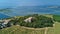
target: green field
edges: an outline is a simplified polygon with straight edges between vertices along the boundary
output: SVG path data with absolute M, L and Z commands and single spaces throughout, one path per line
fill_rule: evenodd
M 55 30 L 54 28 L 55 34 L 60 34 L 60 15 L 54 15 L 53 18 L 54 18 L 56 22 L 55 23 Z
M 53 18 L 56 20 L 54 21 L 59 21 L 60 23 L 60 15 L 53 15 Z
M 30 29 L 24 28 L 20 26 L 13 26 L 11 27 L 5 28 L 1 30 L 0 29 L 0 34 L 44 34 L 45 30 L 46 29 L 38 29 L 40 30 Z M 54 27 L 50 28 L 49 27 L 47 34 L 54 34 Z
M 55 34 L 60 34 L 60 23 L 54 23 L 56 24 L 55 27 Z

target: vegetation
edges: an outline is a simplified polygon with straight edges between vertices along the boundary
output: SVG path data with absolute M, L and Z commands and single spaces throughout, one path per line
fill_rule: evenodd
M 60 22 L 56 22 L 58 23 L 55 23 L 55 28 L 54 31 L 55 29 L 55 34 L 60 34 Z
M 29 27 L 38 28 L 48 27 L 52 27 L 54 23 L 53 20 L 53 18 L 47 17 L 42 15 L 34 14 L 33 15 L 23 16 L 24 17 L 15 18 L 10 21 L 11 22 L 15 25 L 17 24 L 21 26 Z M 24 20 L 28 18 L 30 17 L 34 17 L 34 20 L 33 18 L 31 23 L 27 22 L 27 24 Z
M 55 28 L 54 31 L 55 29 L 55 34 L 60 34 L 60 15 L 54 15 L 53 17 L 55 21 Z
M 54 15 L 53 17 L 55 21 L 56 21 L 60 22 L 60 15 Z
M 8 19 L 11 19 L 11 21 L 7 24 L 8 27 L 7 28 L 4 28 L 0 30 L 0 34 L 45 34 L 45 31 L 46 29 L 44 27 L 47 27 L 48 28 L 48 30 L 47 30 L 47 34 L 54 34 L 54 27 L 52 27 L 54 23 L 53 21 L 53 18 L 41 15 L 35 14 L 34 15 L 22 16 L 22 17 L 12 17 L 12 18 L 8 18 Z M 30 17 L 35 17 L 32 19 L 32 22 L 25 22 L 24 20 Z M 11 22 L 13 24 L 13 26 L 11 26 Z M 16 26 L 16 25 L 20 25 L 20 26 Z M 22 26 L 25 26 L 25 27 L 22 27 Z M 29 28 L 29 27 L 32 27 L 32 28 Z M 48 28 L 49 26 L 50 28 Z M 33 28 L 33 29 L 32 29 Z
M 0 29 L 0 34 L 44 34 L 45 30 L 46 29 L 38 29 L 40 30 L 30 29 L 24 28 L 20 26 L 10 26 L 12 27 L 5 28 L 1 30 Z M 54 34 L 54 28 L 50 28 L 49 27 L 48 32 L 47 34 Z

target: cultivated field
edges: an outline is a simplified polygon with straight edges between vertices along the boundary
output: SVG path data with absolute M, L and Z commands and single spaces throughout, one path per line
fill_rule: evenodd
M 55 34 L 60 34 L 60 15 L 54 15 L 53 18 L 54 18 L 56 22 L 55 23 L 55 30 L 54 28 Z
M 55 34 L 60 34 L 60 23 L 54 23 L 56 24 L 55 27 Z
M 6 28 L 5 28 L 1 30 L 0 29 L 0 34 L 45 34 L 45 29 L 40 29 L 38 30 L 34 29 L 30 29 L 19 26 L 14 26 Z M 47 34 L 54 34 L 54 27 L 50 28 L 49 28 L 47 32 Z
M 54 21 L 59 21 L 60 23 L 60 15 L 53 15 L 53 18 L 56 20 Z

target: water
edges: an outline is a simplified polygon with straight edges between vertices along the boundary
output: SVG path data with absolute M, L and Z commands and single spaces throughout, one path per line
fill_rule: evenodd
M 4 9 L 0 10 L 0 18 L 7 18 L 9 15 L 10 17 L 17 16 L 22 16 L 30 14 L 55 14 L 60 15 L 60 6 L 21 6 L 13 8 L 9 8 L 2 10 Z M 1 15 L 1 13 L 2 13 L 2 14 Z
M 10 16 L 2 14 L 1 12 L 0 14 L 0 19 L 9 18 Z

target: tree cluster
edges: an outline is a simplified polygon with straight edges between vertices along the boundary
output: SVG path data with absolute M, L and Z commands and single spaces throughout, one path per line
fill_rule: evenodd
M 14 25 L 18 24 L 18 25 L 27 27 L 38 28 L 48 27 L 52 27 L 54 23 L 53 20 L 53 18 L 47 17 L 42 15 L 34 14 L 32 15 L 30 15 L 18 18 L 13 18 L 15 19 L 10 22 L 13 22 Z M 33 18 L 31 23 L 23 21 L 29 17 L 35 17 L 34 20 Z

